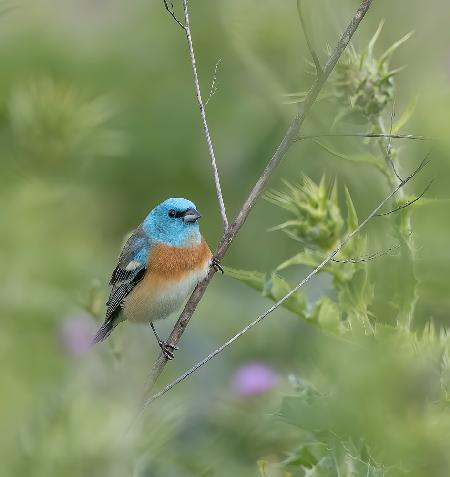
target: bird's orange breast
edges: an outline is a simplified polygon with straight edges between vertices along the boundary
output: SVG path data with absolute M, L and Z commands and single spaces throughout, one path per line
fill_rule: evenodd
M 211 252 L 205 240 L 203 238 L 200 244 L 189 247 L 181 248 L 159 243 L 153 245 L 148 256 L 148 261 L 147 274 L 164 280 L 175 280 L 180 279 L 187 274 L 205 266 L 206 262 L 209 262 L 212 256 Z
M 193 290 L 197 283 L 206 277 L 209 269 L 209 262 L 212 255 L 207 243 L 203 240 L 199 245 L 183 248 L 169 246 L 161 243 L 153 244 L 149 254 L 147 270 L 142 280 L 126 298 L 123 310 L 126 319 L 130 321 L 153 321 L 164 318 L 178 309 Z

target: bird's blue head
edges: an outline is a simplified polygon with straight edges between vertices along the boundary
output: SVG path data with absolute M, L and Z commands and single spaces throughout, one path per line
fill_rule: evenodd
M 155 207 L 146 218 L 143 223 L 143 228 L 151 240 L 156 240 L 172 246 L 181 247 L 185 247 L 198 244 L 201 240 L 201 236 L 199 230 L 198 220 L 201 216 L 192 202 L 183 198 L 169 198 Z

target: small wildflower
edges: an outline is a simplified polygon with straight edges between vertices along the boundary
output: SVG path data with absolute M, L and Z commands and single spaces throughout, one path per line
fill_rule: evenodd
M 266 364 L 261 362 L 249 362 L 238 369 L 233 376 L 232 387 L 234 393 L 242 397 L 256 396 L 264 393 L 273 388 L 278 383 L 278 376 L 272 368 Z

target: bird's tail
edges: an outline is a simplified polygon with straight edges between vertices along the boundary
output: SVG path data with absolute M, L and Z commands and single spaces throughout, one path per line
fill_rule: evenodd
M 103 341 L 107 338 L 108 338 L 111 333 L 118 323 L 118 320 L 114 319 L 114 317 L 109 317 L 111 318 L 107 318 L 97 332 L 93 339 L 93 344 L 95 344 Z

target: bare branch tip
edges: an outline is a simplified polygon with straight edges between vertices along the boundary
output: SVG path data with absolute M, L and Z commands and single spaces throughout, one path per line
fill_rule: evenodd
M 217 79 L 218 69 L 223 59 L 219 58 L 215 65 L 212 82 L 211 85 L 207 100 L 206 99 L 205 106 L 207 106 L 209 102 L 215 94 L 217 91 Z
M 390 215 L 391 214 L 406 208 L 412 205 L 416 202 L 420 200 L 428 191 L 433 183 L 435 179 L 434 178 L 429 181 L 429 182 L 420 195 L 418 196 L 414 199 L 394 209 L 384 213 L 377 214 L 378 217 Z
M 170 6 L 168 0 L 163 0 L 164 5 L 166 10 L 172 17 L 175 22 L 185 31 L 186 29 L 186 25 L 181 22 L 177 17 L 175 14 L 173 2 L 170 2 Z

